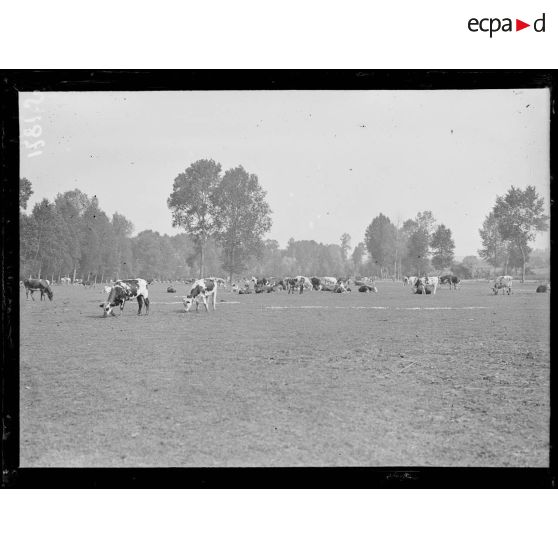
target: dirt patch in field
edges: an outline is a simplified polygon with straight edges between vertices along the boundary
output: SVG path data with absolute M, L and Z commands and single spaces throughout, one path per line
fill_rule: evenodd
M 151 315 L 137 317 L 137 303 L 127 303 L 122 317 L 102 319 L 99 305 L 106 296 L 92 289 L 68 286 L 55 288 L 54 302 L 21 299 L 21 414 L 21 466 L 340 466 L 548 466 L 549 412 L 549 297 L 522 285 L 512 296 L 492 296 L 486 283 L 469 283 L 457 292 L 440 288 L 435 296 L 416 296 L 400 284 L 378 283 L 380 293 L 276 293 L 242 296 L 220 291 L 216 311 L 185 313 L 180 301 L 187 288 L 170 295 L 163 284 L 150 288 Z

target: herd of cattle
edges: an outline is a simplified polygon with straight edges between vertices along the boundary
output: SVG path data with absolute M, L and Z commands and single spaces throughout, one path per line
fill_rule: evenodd
M 283 290 L 290 294 L 297 293 L 302 294 L 306 291 L 327 291 L 340 294 L 352 292 L 351 284 L 359 293 L 378 293 L 374 279 L 366 277 L 359 278 L 313 277 L 298 276 L 282 278 L 257 278 L 253 277 L 231 285 L 229 291 L 241 294 L 254 294 L 269 293 Z M 108 295 L 107 301 L 99 305 L 103 308 L 103 316 L 115 315 L 113 310 L 118 307 L 121 315 L 126 301 L 135 299 L 138 303 L 138 316 L 145 305 L 145 315 L 149 314 L 149 304 L 148 285 L 153 282 L 138 278 L 117 281 L 104 287 L 103 292 Z M 201 303 L 208 312 L 208 300 L 215 311 L 216 305 L 217 287 L 228 289 L 227 283 L 224 279 L 213 277 L 205 279 L 187 281 L 190 286 L 188 295 L 181 298 L 186 312 L 190 311 L 195 303 L 197 312 Z M 403 277 L 403 284 L 409 286 L 414 294 L 435 294 L 439 285 L 448 285 L 450 289 L 457 290 L 461 283 L 460 279 L 454 275 L 442 275 L 444 276 Z M 35 279 L 29 278 L 19 283 L 25 288 L 27 298 L 31 295 L 32 301 L 34 291 L 40 291 L 42 301 L 45 295 L 52 301 L 54 294 L 50 281 L 46 279 Z M 501 289 L 503 293 L 511 294 L 513 279 L 510 275 L 498 276 L 491 287 L 496 296 Z M 550 283 L 538 285 L 536 293 L 550 292 Z M 176 288 L 171 284 L 166 290 L 170 293 L 176 293 Z

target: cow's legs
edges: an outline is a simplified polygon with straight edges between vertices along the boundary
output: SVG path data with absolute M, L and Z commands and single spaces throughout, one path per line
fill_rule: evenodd
M 34 301 L 33 291 L 34 292 L 31 288 L 29 292 L 31 296 L 32 301 L 33 300 Z
M 141 312 L 143 304 L 143 298 L 141 295 L 137 297 L 138 305 L 138 315 L 141 315 Z
M 145 312 L 147 316 L 149 312 L 149 299 L 147 297 L 144 299 L 145 303 Z

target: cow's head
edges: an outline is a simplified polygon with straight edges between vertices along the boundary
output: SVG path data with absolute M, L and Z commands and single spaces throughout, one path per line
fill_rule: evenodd
M 189 295 L 182 298 L 184 307 L 185 307 L 185 311 L 188 312 L 190 309 L 192 305 L 194 298 L 190 295 Z
M 111 288 L 107 301 L 99 306 L 103 307 L 103 317 L 107 317 L 110 315 L 114 315 L 111 308 L 120 304 L 125 297 L 125 292 L 124 288 L 119 285 L 116 285 Z

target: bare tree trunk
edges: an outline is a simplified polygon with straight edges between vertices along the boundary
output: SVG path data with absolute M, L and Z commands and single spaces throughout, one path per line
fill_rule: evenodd
M 200 248 L 200 278 L 204 278 L 204 273 L 205 245 L 205 241 L 203 241 Z
M 524 283 L 525 279 L 526 258 L 525 253 L 525 252 L 522 246 L 520 244 L 520 247 L 522 255 L 523 262 L 522 271 L 522 277 L 521 282 Z

